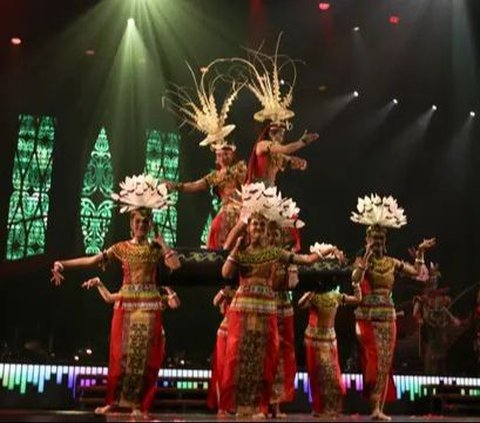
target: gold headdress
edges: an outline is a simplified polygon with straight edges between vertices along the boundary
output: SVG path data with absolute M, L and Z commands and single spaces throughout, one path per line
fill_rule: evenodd
M 225 141 L 225 137 L 231 133 L 236 126 L 232 124 L 226 125 L 226 120 L 231 106 L 244 84 L 239 84 L 234 81 L 230 81 L 230 89 L 219 111 L 217 107 L 214 94 L 218 81 L 225 79 L 219 73 L 207 82 L 207 75 L 214 62 L 201 70 L 202 74 L 198 82 L 193 69 L 188 65 L 194 81 L 194 90 L 187 88 L 174 85 L 174 89 L 169 89 L 166 94 L 162 99 L 163 105 L 180 117 L 183 120 L 182 125 L 187 123 L 207 136 L 200 143 L 201 146 L 205 146 L 210 145 L 214 150 L 229 147 L 235 150 L 235 146 L 231 146 Z
M 258 50 L 249 50 L 250 59 L 236 58 L 231 59 L 245 65 L 248 74 L 246 86 L 257 98 L 260 102 L 263 108 L 254 114 L 254 119 L 260 122 L 268 120 L 278 124 L 292 118 L 296 114 L 288 108 L 291 106 L 293 98 L 293 90 L 296 80 L 296 69 L 294 60 L 287 56 L 278 54 L 279 46 L 282 34 L 280 34 L 277 41 L 275 52 L 273 56 L 261 52 L 262 45 Z M 286 75 L 280 76 L 287 67 L 291 67 L 292 73 L 289 81 Z M 282 87 L 286 87 L 286 92 L 282 94 Z

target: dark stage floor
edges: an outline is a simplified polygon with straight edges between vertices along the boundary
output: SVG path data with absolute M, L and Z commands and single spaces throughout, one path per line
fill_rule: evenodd
M 135 419 L 131 418 L 129 413 L 113 413 L 106 416 L 97 416 L 90 412 L 80 411 L 13 410 L 0 410 L 0 421 L 5 422 L 9 421 L 30 422 L 99 422 L 106 421 L 110 422 L 119 421 L 129 422 L 127 421 L 182 422 L 200 422 L 215 421 L 220 422 L 237 421 L 234 417 L 227 419 L 220 419 L 211 414 L 197 414 L 193 413 L 177 414 L 160 414 L 156 413 L 152 414 L 150 419 Z M 307 414 L 298 414 L 289 414 L 286 419 L 281 420 L 269 419 L 262 421 L 319 422 L 345 421 L 350 422 L 362 422 L 371 421 L 367 415 L 344 415 L 335 419 L 329 418 L 317 418 Z M 392 417 L 392 421 L 401 422 L 417 422 L 421 421 L 436 422 L 476 422 L 480 421 L 480 416 L 460 417 L 427 415 L 421 416 L 396 415 Z M 253 421 L 248 419 L 238 419 L 238 421 Z

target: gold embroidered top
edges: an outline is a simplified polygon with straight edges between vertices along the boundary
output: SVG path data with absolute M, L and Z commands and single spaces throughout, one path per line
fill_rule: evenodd
M 240 278 L 240 284 L 249 284 L 249 280 L 254 279 L 256 284 L 261 283 L 272 287 L 274 274 L 276 270 L 275 264 L 278 262 L 283 250 L 275 247 L 267 247 L 253 252 L 249 251 L 243 251 L 238 254 L 236 258 L 239 266 Z
M 116 257 L 122 263 L 123 275 L 123 280 L 122 285 L 130 284 L 149 285 L 155 285 L 157 282 L 156 278 L 157 274 L 157 266 L 162 256 L 162 252 L 159 247 L 151 244 L 142 245 L 133 243 L 130 241 L 123 241 L 113 245 L 108 251 L 108 255 Z
M 210 187 L 216 187 L 223 204 L 228 203 L 232 197 L 245 181 L 247 170 L 246 165 L 244 161 L 240 161 L 227 168 L 225 172 L 221 172 L 220 170 L 214 170 L 204 177 L 204 179 Z
M 337 309 L 341 302 L 342 294 L 337 291 L 329 291 L 327 292 L 314 294 L 310 302 L 309 317 L 309 326 L 316 327 L 334 327 L 336 313 Z
M 392 291 L 395 279 L 395 262 L 393 258 L 385 256 L 386 257 L 378 258 L 372 257 L 369 262 L 369 266 L 366 272 L 366 277 L 373 292 L 377 289 L 382 289 Z

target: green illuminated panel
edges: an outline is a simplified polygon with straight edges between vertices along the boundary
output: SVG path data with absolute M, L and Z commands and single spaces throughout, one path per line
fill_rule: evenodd
M 161 180 L 179 181 L 179 148 L 180 138 L 179 134 L 173 133 L 163 133 L 157 130 L 148 130 L 147 136 L 145 174 L 149 174 Z M 167 243 L 173 247 L 176 243 L 177 219 L 177 209 L 175 204 L 164 210 L 154 212 L 154 220 Z M 176 202 L 179 194 L 175 193 L 172 199 Z
M 113 172 L 108 140 L 106 132 L 104 128 L 102 128 L 91 153 L 84 177 L 82 190 L 80 218 L 84 245 L 86 254 L 96 254 L 102 251 L 112 218 L 112 209 L 114 204 L 111 196 L 113 189 Z
M 13 191 L 10 197 L 7 230 L 7 242 L 6 259 L 11 260 L 21 259 L 26 257 L 45 253 L 45 238 L 48 218 L 49 200 L 49 192 L 51 185 L 53 142 L 54 144 L 56 121 L 54 117 L 44 116 L 20 115 L 17 148 L 14 161 L 12 180 Z

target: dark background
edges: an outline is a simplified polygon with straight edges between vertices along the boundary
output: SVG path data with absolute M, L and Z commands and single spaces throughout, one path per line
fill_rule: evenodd
M 8 203 L 12 191 L 11 176 L 17 138 L 19 114 L 51 115 L 57 118 L 46 254 L 20 261 L 0 263 L 0 338 L 4 343 L 4 358 L 25 356 L 24 345 L 27 340 L 39 340 L 46 350 L 53 350 L 57 360 L 70 360 L 78 348 L 93 347 L 93 360 L 106 361 L 111 310 L 94 292 L 82 292 L 79 283 L 96 272 L 68 272 L 66 286 L 55 290 L 49 283 L 49 268 L 54 259 L 79 256 L 83 253 L 79 219 L 79 199 L 84 170 L 100 128 L 107 127 L 116 183 L 129 174 L 143 171 L 146 128 L 175 131 L 179 122 L 160 107 L 167 81 L 192 85 L 186 62 L 196 70 L 218 57 L 245 56 L 243 47 L 256 47 L 264 39 L 266 50 L 272 52 L 279 32 L 284 31 L 280 51 L 306 63 L 298 65 L 298 80 L 294 95 L 295 126 L 287 138 L 296 140 L 306 128 L 320 133 L 321 140 L 298 153 L 309 160 L 307 172 L 282 174 L 278 183 L 284 193 L 297 201 L 307 225 L 303 232 L 304 248 L 316 241 L 334 242 L 351 255 L 362 246 L 364 229 L 348 220 L 358 197 L 374 192 L 396 197 L 408 216 L 409 225 L 389 235 L 389 254 L 408 259 L 407 248 L 427 237 L 437 236 L 438 245 L 428 258 L 439 262 L 443 275 L 440 285 L 449 285 L 453 298 L 478 280 L 480 192 L 478 118 L 469 118 L 470 109 L 480 113 L 477 71 L 479 54 L 480 2 L 473 0 L 335 0 L 327 13 L 319 11 L 317 0 L 138 0 L 134 1 L 106 0 L 3 0 L 0 9 L 0 257 L 5 257 Z M 165 314 L 169 356 L 204 365 L 212 349 L 220 316 L 210 303 L 216 291 L 209 281 L 199 280 L 196 287 L 176 287 L 184 303 L 181 309 Z M 208 194 L 179 196 L 178 245 L 196 247 L 211 203 Z M 237 127 L 233 134 L 241 158 L 246 158 L 260 128 L 251 118 L 260 105 L 245 90 L 229 115 Z M 211 152 L 199 148 L 200 134 L 182 129 L 180 177 L 183 182 L 203 176 L 214 166 Z M 134 16 L 145 47 L 135 49 L 148 61 L 142 70 L 118 62 L 118 49 L 129 16 Z M 352 310 L 341 310 L 338 328 L 342 361 L 349 357 L 354 344 Z M 455 374 L 472 371 L 464 353 L 472 354 L 468 329 L 452 351 L 450 368 Z M 106 245 L 129 237 L 128 217 L 115 214 Z M 453 312 L 466 320 L 474 308 L 476 288 L 456 302 Z M 399 282 L 394 294 L 397 301 L 409 310 L 408 300 L 420 290 L 413 284 Z M 305 313 L 297 311 L 298 362 L 303 363 L 302 332 L 306 324 Z M 114 290 L 120 285 L 120 271 L 110 269 L 103 278 Z M 20 36 L 24 42 L 18 48 L 10 45 L 11 36 Z M 391 14 L 401 17 L 398 26 L 388 22 Z M 84 55 L 86 49 L 95 49 L 95 56 Z M 361 94 L 354 100 L 350 95 L 355 89 Z M 390 102 L 394 97 L 400 101 L 394 108 Z M 439 107 L 435 113 L 429 111 L 433 103 Z

